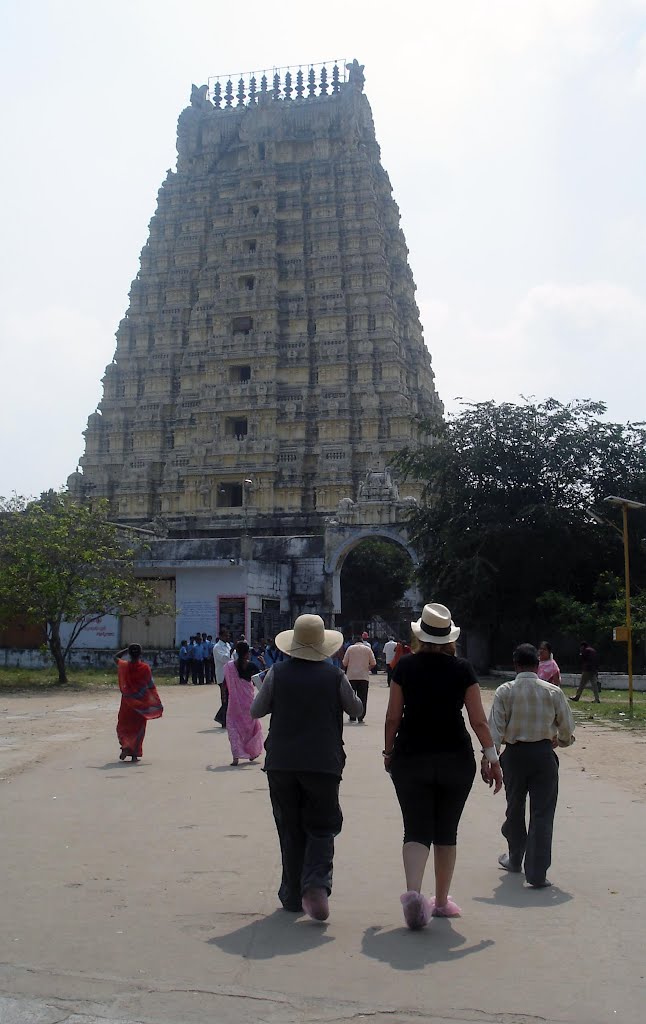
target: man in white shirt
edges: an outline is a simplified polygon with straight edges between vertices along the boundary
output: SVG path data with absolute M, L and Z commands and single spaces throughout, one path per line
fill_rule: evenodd
M 525 876 L 530 887 L 539 888 L 549 886 L 546 876 L 551 860 L 553 826 L 558 794 L 559 762 L 554 750 L 557 746 L 566 747 L 574 743 L 574 720 L 566 698 L 559 687 L 537 678 L 538 652 L 531 644 L 520 644 L 513 655 L 516 678 L 497 687 L 488 723 L 494 743 L 498 750 L 504 742 L 505 748 L 500 758 L 507 801 L 506 818 L 501 830 L 508 844 L 508 853 L 499 856 L 499 865 L 510 872 L 521 872 L 524 863 Z M 529 831 L 526 826 L 526 804 L 528 795 L 530 802 Z M 487 768 L 483 763 L 482 770 L 485 781 Z
M 358 720 L 362 724 L 366 715 L 370 669 L 376 665 L 376 660 L 371 648 L 362 641 L 359 637 L 355 637 L 355 641 L 347 650 L 343 659 L 343 665 L 348 679 L 355 693 L 363 703 L 363 713 Z M 356 721 L 351 716 L 350 721 Z
M 392 664 L 397 646 L 396 640 L 392 637 L 390 637 L 384 646 L 384 653 L 387 676 L 387 684 L 390 686 L 394 666 Z

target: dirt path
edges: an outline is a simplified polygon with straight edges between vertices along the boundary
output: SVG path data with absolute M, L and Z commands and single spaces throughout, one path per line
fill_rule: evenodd
M 66 745 L 75 744 L 98 734 L 113 732 L 120 697 L 114 690 L 103 688 L 85 693 L 73 692 L 0 696 L 0 782 L 30 766 L 39 763 Z M 646 801 L 646 730 L 624 730 L 587 720 L 587 706 L 584 702 L 575 712 L 577 727 L 577 742 L 568 755 L 570 760 L 593 778 L 604 778 Z M 161 687 L 162 700 L 171 708 L 183 702 L 185 690 Z M 483 697 L 486 708 L 490 707 L 491 695 L 485 691 Z

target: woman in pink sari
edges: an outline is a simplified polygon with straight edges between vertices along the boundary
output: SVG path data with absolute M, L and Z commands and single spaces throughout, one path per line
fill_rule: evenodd
M 121 699 L 116 731 L 121 748 L 120 760 L 125 760 L 129 755 L 134 763 L 142 756 L 144 737 L 148 720 L 162 717 L 163 707 L 154 683 L 150 666 L 141 660 L 141 645 L 132 644 L 115 656 Z M 125 660 L 120 656 L 127 652 L 130 660 Z
M 228 694 L 227 717 L 226 721 L 228 735 L 232 752 L 232 766 L 237 766 L 240 758 L 254 761 L 263 750 L 263 737 L 262 728 L 259 721 L 250 717 L 250 707 L 256 692 L 250 678 L 254 671 L 250 661 L 250 648 L 246 642 L 242 641 L 236 645 L 235 651 L 237 656 L 236 661 L 231 661 L 225 666 L 224 678 Z

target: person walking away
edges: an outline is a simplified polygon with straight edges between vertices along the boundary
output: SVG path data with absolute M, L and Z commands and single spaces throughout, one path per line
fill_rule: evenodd
M 581 675 L 579 684 L 575 695 L 569 699 L 575 702 L 579 700 L 584 689 L 589 684 L 592 690 L 595 703 L 600 703 L 600 692 L 598 676 L 599 658 L 597 651 L 587 642 L 582 642 L 580 646 L 580 653 Z
M 432 916 L 455 917 L 461 914 L 460 908 L 449 894 L 455 865 L 458 825 L 475 777 L 476 765 L 471 741 L 463 719 L 462 708 L 466 708 L 470 724 L 485 751 L 496 793 L 502 788 L 502 774 L 482 703 L 478 681 L 471 663 L 455 656 L 455 644 L 460 634 L 448 608 L 442 604 L 430 603 L 424 606 L 420 618 L 411 624 L 416 652 L 400 658 L 393 673 L 385 725 L 384 768 L 390 773 L 402 813 L 404 832 L 402 855 L 407 889 L 400 898 L 407 926 L 412 929 L 425 928 Z M 422 895 L 423 880 L 431 845 L 434 853 L 435 895 L 430 901 Z
M 181 640 L 178 654 L 179 660 L 179 685 L 187 685 L 190 671 L 190 656 L 188 644 L 186 640 Z
M 384 653 L 387 677 L 387 685 L 390 686 L 395 662 L 394 661 L 397 644 L 396 640 L 391 635 L 388 639 L 384 646 Z
M 342 664 L 347 673 L 347 677 L 355 693 L 361 701 L 363 709 L 358 719 L 360 723 L 364 721 L 367 709 L 370 669 L 377 663 L 371 648 L 362 640 L 356 638 L 354 643 L 346 650 Z M 349 721 L 356 721 L 352 716 Z
M 139 644 L 133 643 L 115 655 L 121 699 L 116 730 L 121 749 L 120 761 L 129 756 L 136 763 L 143 753 L 143 741 L 148 720 L 162 717 L 163 707 L 154 683 L 150 666 L 141 659 L 142 648 Z M 129 660 L 125 660 L 122 656 L 128 652 Z
M 226 628 L 222 628 L 219 636 L 214 645 L 213 651 L 215 666 L 215 673 L 216 683 L 220 686 L 221 706 L 215 716 L 214 720 L 220 724 L 222 728 L 226 728 L 227 690 L 225 679 L 225 668 L 231 657 L 231 647 L 228 638 L 229 634 Z
M 561 680 L 560 669 L 553 656 L 551 645 L 546 641 L 542 641 L 538 648 L 539 663 L 537 671 L 538 678 L 557 686 L 561 687 Z
M 237 661 L 230 660 L 225 666 L 224 675 L 228 698 L 227 707 L 227 728 L 232 754 L 231 766 L 237 766 L 241 758 L 253 761 L 259 756 L 263 748 L 263 734 L 260 722 L 250 716 L 250 710 L 255 694 L 255 690 L 251 678 L 254 673 L 254 668 L 251 662 L 249 645 L 245 642 L 240 642 L 236 645 Z
M 313 920 L 324 921 L 329 917 L 329 897 L 332 892 L 334 841 L 341 831 L 343 819 L 339 801 L 339 789 L 345 761 L 343 742 L 343 711 L 356 718 L 362 713 L 361 703 L 343 672 L 327 661 L 341 646 L 343 637 L 338 631 L 325 629 L 321 616 L 306 614 L 297 618 L 292 629 L 281 632 L 275 639 L 277 647 L 290 657 L 270 669 L 251 706 L 251 717 L 260 718 L 271 713 L 271 721 L 266 743 L 265 769 L 282 858 L 282 877 L 278 895 L 285 910 L 293 912 L 305 911 Z
M 541 888 L 551 885 L 546 876 L 551 863 L 553 825 L 558 795 L 559 762 L 554 747 L 569 747 L 574 741 L 574 720 L 562 690 L 557 686 L 539 679 L 537 672 L 539 661 L 538 652 L 530 643 L 518 645 L 513 654 L 516 679 L 497 687 L 489 718 L 489 725 L 496 749 L 505 744 L 501 759 L 507 805 L 505 820 L 501 830 L 508 844 L 508 853 L 499 856 L 499 865 L 509 872 L 521 872 L 524 863 L 525 879 L 532 888 Z M 526 826 L 526 803 L 529 795 L 529 830 Z M 484 781 L 489 767 L 483 764 Z

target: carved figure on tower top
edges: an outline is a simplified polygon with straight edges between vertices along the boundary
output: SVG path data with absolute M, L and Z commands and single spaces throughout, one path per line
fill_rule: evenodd
M 201 111 L 211 106 L 211 104 L 208 98 L 208 85 L 197 86 L 192 84 L 190 100 L 191 106 Z
M 178 119 L 177 140 L 177 150 L 181 162 L 189 159 L 197 154 L 201 146 L 202 136 L 202 116 L 206 111 L 214 109 L 207 96 L 208 86 L 204 85 L 197 88 L 193 83 L 191 92 L 190 105 L 182 111 Z
M 364 71 L 365 65 L 360 64 L 356 58 L 351 63 L 346 65 L 346 68 L 349 72 L 349 84 L 361 92 L 363 92 L 365 81 Z

